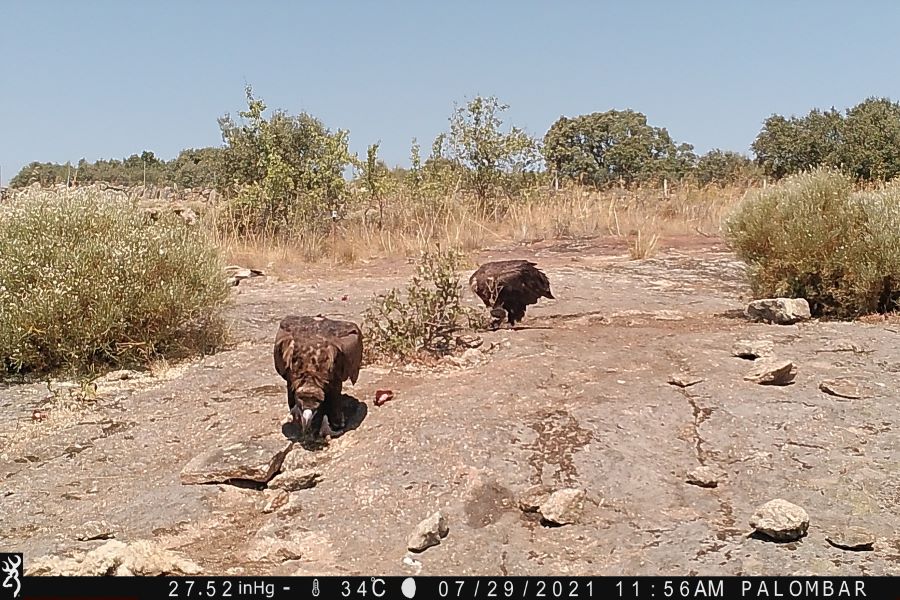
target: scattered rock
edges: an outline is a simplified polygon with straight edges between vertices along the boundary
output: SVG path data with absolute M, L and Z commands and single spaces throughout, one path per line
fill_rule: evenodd
M 713 488 L 717 487 L 719 480 L 722 476 L 718 471 L 708 466 L 700 466 L 687 473 L 685 481 L 690 484 L 705 488 Z
M 859 383 L 847 378 L 836 378 L 823 381 L 820 383 L 819 388 L 822 391 L 833 396 L 849 399 L 859 399 L 863 397 L 863 392 Z
M 107 522 L 103 521 L 86 521 L 80 528 L 74 539 L 81 541 L 106 540 L 115 537 L 113 530 Z
M 402 560 L 403 564 L 412 567 L 421 567 L 422 565 L 421 561 L 416 560 L 409 556 L 405 556 Z
M 811 319 L 811 314 L 808 302 L 802 298 L 775 298 L 773 299 L 761 299 L 750 302 L 745 313 L 751 320 L 786 325 L 792 324 Z
M 744 380 L 763 385 L 786 385 L 792 382 L 796 375 L 792 361 L 770 358 L 756 361 L 754 368 L 744 376 Z
M 851 352 L 859 354 L 866 354 L 872 351 L 860 345 L 848 340 L 828 340 L 825 345 L 825 348 L 816 351 L 819 352 Z
M 738 340 L 732 348 L 732 354 L 737 357 L 752 360 L 759 358 L 771 356 L 774 351 L 774 342 L 770 340 Z
M 421 552 L 430 547 L 440 544 L 441 540 L 447 536 L 449 532 L 449 527 L 446 518 L 441 511 L 437 511 L 419 523 L 416 529 L 408 539 L 407 548 L 413 552 Z
M 284 506 L 288 503 L 290 496 L 288 492 L 283 489 L 276 489 L 274 490 L 266 490 L 265 495 L 268 499 L 268 500 L 262 512 L 267 514 L 275 511 Z
M 321 474 L 318 470 L 296 469 L 295 470 L 283 471 L 270 480 L 267 487 L 271 489 L 283 490 L 287 492 L 293 492 L 314 487 L 321 480 Z
M 463 335 L 457 336 L 455 341 L 458 346 L 469 348 L 477 348 L 482 345 L 484 340 L 480 336 L 464 334 Z
M 136 371 L 122 369 L 124 370 L 116 370 L 108 373 L 102 377 L 103 380 L 111 382 L 116 381 L 121 381 L 139 378 L 142 375 Z
M 195 575 L 202 572 L 202 567 L 174 552 L 160 547 L 151 541 L 143 540 L 128 545 L 115 539 L 110 541 L 78 558 L 64 558 L 52 556 L 42 557 L 30 562 L 25 574 L 31 576 L 174 576 Z
M 541 515 L 546 522 L 553 525 L 575 524 L 582 515 L 586 494 L 584 490 L 572 488 L 563 488 L 552 493 L 546 501 L 542 503 L 539 509 Z
M 684 320 L 684 316 L 677 311 L 667 310 L 659 310 L 652 313 L 653 319 L 661 321 L 680 321 Z
M 876 539 L 872 533 L 862 528 L 851 526 L 839 531 L 835 531 L 826 536 L 826 541 L 833 546 L 843 550 L 856 551 L 868 551 L 873 550 Z
M 290 520 L 280 519 L 274 519 L 269 523 L 263 526 L 251 539 L 248 547 L 244 555 L 247 560 L 280 563 L 303 558 L 307 560 L 330 553 L 329 544 L 321 535 L 298 526 Z
M 553 490 L 548 487 L 540 484 L 531 487 L 523 492 L 518 501 L 518 505 L 521 510 L 526 513 L 538 513 L 542 504 L 548 500 Z
M 281 465 L 281 474 L 286 474 L 295 471 L 299 471 L 307 473 L 316 472 L 321 472 L 317 454 L 313 452 L 305 451 L 302 448 L 298 447 L 290 451 L 284 459 Z M 268 483 L 271 488 L 274 478 Z
M 233 480 L 246 480 L 261 483 L 267 483 L 281 467 L 285 457 L 292 447 L 292 443 L 276 436 L 272 436 L 261 440 L 240 442 L 221 448 L 216 448 L 195 457 L 183 469 L 180 477 L 183 484 L 227 483 Z
M 683 388 L 689 387 L 695 385 L 704 381 L 704 379 L 700 377 L 686 374 L 679 373 L 670 375 L 667 382 L 672 385 Z
M 484 352 L 478 348 L 468 348 L 459 356 L 451 356 L 447 358 L 448 362 L 456 366 L 463 367 L 479 365 L 484 359 Z
M 805 536 L 809 526 L 809 516 L 804 509 L 783 499 L 774 499 L 760 506 L 751 517 L 749 523 L 758 533 L 777 541 L 792 541 L 797 540 Z

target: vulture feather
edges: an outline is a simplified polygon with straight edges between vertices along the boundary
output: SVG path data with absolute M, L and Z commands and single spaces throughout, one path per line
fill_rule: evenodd
M 536 267 L 536 263 L 525 260 L 507 260 L 484 263 L 469 279 L 469 287 L 491 311 L 491 328 L 497 328 L 506 318 L 511 326 L 523 319 L 528 305 L 536 304 L 539 298 L 555 299 L 550 290 L 550 283 L 546 275 Z
M 349 380 L 355 385 L 358 378 L 363 354 L 363 335 L 356 323 L 331 319 L 321 316 L 296 316 L 290 315 L 281 320 L 275 339 L 274 350 L 274 362 L 276 371 L 287 383 L 288 406 L 295 421 L 299 421 L 303 432 L 309 430 L 313 418 L 323 413 L 322 431 L 334 426 L 339 432 L 345 426 L 341 400 L 343 382 Z

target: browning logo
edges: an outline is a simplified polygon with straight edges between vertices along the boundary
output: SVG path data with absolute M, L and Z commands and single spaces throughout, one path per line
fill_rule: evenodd
M 23 555 L 20 553 L 0 553 L 0 573 L 3 577 L 2 586 L 0 594 L 0 598 L 19 598 L 21 594 L 21 580 L 23 572 Z

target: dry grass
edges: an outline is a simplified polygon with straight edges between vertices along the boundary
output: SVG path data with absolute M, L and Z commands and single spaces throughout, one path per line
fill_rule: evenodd
M 660 189 L 616 190 L 602 192 L 574 189 L 541 192 L 521 201 L 501 200 L 489 209 L 459 195 L 426 205 L 401 196 L 393 197 L 387 202 L 383 222 L 379 225 L 371 210 L 358 209 L 334 225 L 333 232 L 316 236 L 299 232 L 295 238 L 284 240 L 269 235 L 239 236 L 220 226 L 219 241 L 230 263 L 264 269 L 287 263 L 327 261 L 332 264 L 347 264 L 378 257 L 415 256 L 435 244 L 467 252 L 512 242 L 527 243 L 549 240 L 613 236 L 632 240 L 632 254 L 636 259 L 652 256 L 661 238 L 687 235 L 718 236 L 723 218 L 746 194 L 747 188 L 688 187 L 672 191 L 666 199 Z
M 629 255 L 634 260 L 638 260 L 652 258 L 656 254 L 658 247 L 659 237 L 658 233 L 652 232 L 643 232 L 639 229 L 634 237 L 629 244 Z

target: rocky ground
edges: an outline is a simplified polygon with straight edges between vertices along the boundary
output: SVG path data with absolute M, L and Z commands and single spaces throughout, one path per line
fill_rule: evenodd
M 521 328 L 482 334 L 483 344 L 434 367 L 365 367 L 356 386 L 344 388 L 356 401 L 354 428 L 321 448 L 292 442 L 283 381 L 274 373 L 271 345 L 279 319 L 292 312 L 358 319 L 373 293 L 406 283 L 412 267 L 404 262 L 374 262 L 336 271 L 322 267 L 240 282 L 232 311 L 237 346 L 219 354 L 147 373 L 115 374 L 97 381 L 97 387 L 36 384 L 0 387 L 0 547 L 25 553 L 26 570 L 33 572 L 202 572 L 208 574 L 451 574 L 456 575 L 879 574 L 900 573 L 900 427 L 898 327 L 887 323 L 802 322 L 791 325 L 752 323 L 741 315 L 748 302 L 742 266 L 713 239 L 670 245 L 655 260 L 629 261 L 624 246 L 608 242 L 549 244 L 484 252 L 477 259 L 531 257 L 549 274 L 556 299 L 531 308 Z M 789 376 L 766 386 L 747 374 L 789 360 Z M 375 407 L 375 391 L 393 390 L 394 400 Z M 762 357 L 756 360 L 734 356 L 748 346 Z

